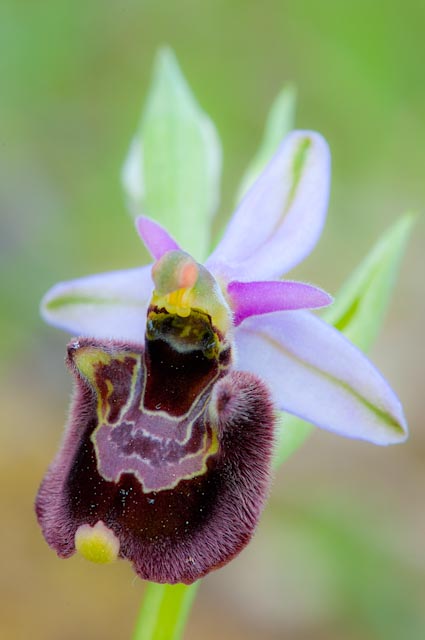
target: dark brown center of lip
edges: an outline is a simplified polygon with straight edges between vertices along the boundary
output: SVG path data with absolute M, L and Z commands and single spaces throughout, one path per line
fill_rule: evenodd
M 146 371 L 146 378 L 143 405 L 147 410 L 155 410 L 160 406 L 162 410 L 173 416 L 184 415 L 204 389 L 220 375 L 222 352 L 226 350 L 217 331 L 213 328 L 210 316 L 194 309 L 187 318 L 171 314 L 162 309 L 152 308 L 148 314 L 144 355 Z

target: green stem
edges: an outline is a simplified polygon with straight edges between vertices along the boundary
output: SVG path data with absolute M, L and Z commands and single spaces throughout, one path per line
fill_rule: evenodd
M 198 582 L 188 586 L 183 584 L 171 585 L 148 583 L 132 640 L 181 640 L 186 621 L 199 585 Z

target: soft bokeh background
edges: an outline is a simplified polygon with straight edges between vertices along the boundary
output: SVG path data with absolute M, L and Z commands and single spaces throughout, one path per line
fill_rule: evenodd
M 43 325 L 38 315 L 38 300 L 55 281 L 99 271 L 138 265 L 146 259 L 125 209 L 118 175 L 148 87 L 154 53 L 163 42 L 172 46 L 199 101 L 217 123 L 225 152 L 223 202 L 216 228 L 232 208 L 237 182 L 258 144 L 268 106 L 284 83 L 291 80 L 299 87 L 297 126 L 318 129 L 329 139 L 333 155 L 333 185 L 328 224 L 319 247 L 296 273 L 334 292 L 383 230 L 407 209 L 423 209 L 425 198 L 424 162 L 425 134 L 424 26 L 425 6 L 421 0 L 374 2 L 204 0 L 160 1 L 112 0 L 3 0 L 0 6 L 0 77 L 1 297 L 0 334 L 2 363 L 0 456 L 1 518 L 0 637 L 12 640 L 128 639 L 144 587 L 124 562 L 107 568 L 92 566 L 77 558 L 61 562 L 44 544 L 31 507 L 40 480 L 56 448 L 66 415 L 71 382 L 62 362 L 67 335 Z M 319 432 L 279 471 L 269 505 L 254 542 L 237 560 L 204 581 L 185 638 L 369 640 L 425 638 L 425 527 L 424 504 L 425 468 L 423 296 L 424 224 L 418 221 L 384 329 L 372 355 L 402 397 L 413 435 L 407 445 L 383 449 Z

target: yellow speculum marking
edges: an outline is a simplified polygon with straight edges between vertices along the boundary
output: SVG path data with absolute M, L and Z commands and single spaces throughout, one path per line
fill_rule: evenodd
M 127 410 L 132 402 L 135 390 L 137 378 L 140 366 L 140 355 L 132 352 L 124 352 L 117 354 L 109 354 L 103 350 L 92 347 L 84 347 L 75 353 L 74 359 L 75 365 L 79 371 L 95 390 L 97 398 L 97 415 L 99 424 L 104 423 L 110 424 L 107 418 L 111 406 L 109 400 L 113 392 L 114 388 L 113 382 L 107 377 L 103 379 L 107 389 L 106 398 L 101 392 L 96 377 L 100 366 L 110 365 L 114 360 L 123 364 L 128 357 L 135 361 L 131 378 L 131 386 L 128 392 L 128 399 L 121 409 L 120 416 Z
M 110 363 L 112 359 L 111 355 L 100 349 L 88 346 L 80 348 L 75 354 L 74 359 L 75 364 L 79 371 L 87 380 L 93 384 L 95 383 L 95 367 L 101 364 L 106 365 Z
M 98 521 L 93 527 L 87 524 L 80 526 L 77 530 L 75 536 L 75 545 L 76 551 L 82 555 L 85 559 L 98 564 L 108 564 L 116 560 L 119 554 L 120 544 L 118 539 L 112 530 L 107 527 L 102 521 Z

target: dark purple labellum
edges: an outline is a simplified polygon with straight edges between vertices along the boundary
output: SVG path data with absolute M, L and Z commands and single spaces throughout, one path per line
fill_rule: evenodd
M 169 314 L 163 309 L 150 309 L 145 346 L 82 339 L 69 343 L 67 362 L 75 377 L 76 387 L 69 424 L 61 449 L 43 481 L 36 502 L 37 515 L 46 540 L 61 557 L 69 557 L 78 548 L 84 555 L 99 562 L 107 561 L 117 555 L 130 560 L 141 578 L 162 583 L 191 583 L 234 557 L 249 541 L 257 523 L 268 490 L 273 439 L 274 414 L 267 389 L 254 375 L 231 370 L 231 347 L 212 325 L 209 317 L 193 310 L 188 319 Z

